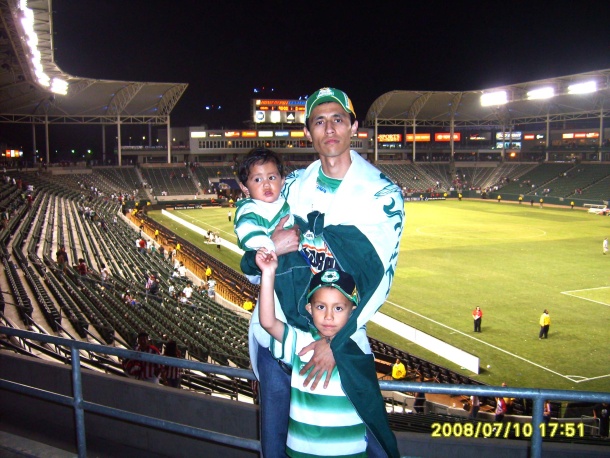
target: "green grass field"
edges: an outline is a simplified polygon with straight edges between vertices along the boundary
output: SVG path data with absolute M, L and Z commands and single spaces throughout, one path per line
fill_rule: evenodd
M 610 255 L 602 256 L 602 239 L 610 234 L 610 219 L 578 210 L 482 201 L 432 201 L 406 203 L 407 216 L 395 280 L 388 301 L 381 309 L 384 313 L 479 357 L 482 372 L 477 376 L 375 324 L 368 325 L 370 335 L 404 350 L 490 384 L 499 384 L 503 381 L 513 386 L 596 391 L 610 391 L 610 358 L 608 330 L 610 323 Z M 175 212 L 186 220 L 221 233 L 222 238 L 235 242 L 235 237 L 227 217 L 227 209 L 212 208 Z M 199 236 L 155 212 L 150 212 L 152 217 L 239 271 L 239 256 L 224 249 L 219 253 L 215 245 L 205 245 Z M 552 321 L 548 340 L 538 340 L 538 320 L 544 308 L 549 308 Z M 484 312 L 481 333 L 473 333 L 471 311 L 478 304 Z

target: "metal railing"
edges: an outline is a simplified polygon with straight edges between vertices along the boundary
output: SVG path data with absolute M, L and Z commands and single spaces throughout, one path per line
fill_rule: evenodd
M 253 371 L 173 358 L 95 344 L 6 327 L 0 327 L 0 334 L 17 337 L 21 339 L 47 343 L 70 348 L 73 389 L 72 396 L 61 395 L 4 379 L 0 379 L 0 389 L 11 391 L 73 407 L 75 419 L 78 456 L 82 458 L 86 457 L 85 411 L 96 413 L 129 422 L 240 448 L 261 452 L 260 441 L 211 431 L 126 411 L 86 401 L 83 397 L 82 390 L 80 350 L 96 353 L 172 366 L 204 372 L 251 380 L 256 380 Z M 610 393 L 526 388 L 498 387 L 475 385 L 434 384 L 429 383 L 380 380 L 380 388 L 385 391 L 416 392 L 451 395 L 476 395 L 482 397 L 508 397 L 533 399 L 533 411 L 531 427 L 531 457 L 538 458 L 542 456 L 542 434 L 540 426 L 543 422 L 544 401 L 610 402 Z M 509 424 L 503 431 L 507 432 L 511 429 Z

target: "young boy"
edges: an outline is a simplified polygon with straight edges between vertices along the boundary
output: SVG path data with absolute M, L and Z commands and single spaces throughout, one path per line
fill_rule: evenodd
M 278 264 L 276 252 L 261 248 L 256 255 L 256 263 L 261 271 L 261 282 L 259 302 L 260 323 L 273 339 L 270 349 L 276 358 L 292 367 L 291 384 L 290 415 L 286 452 L 290 456 L 346 456 L 355 457 L 366 456 L 366 427 L 342 389 L 340 377 L 336 366 L 332 373 L 330 383 L 326 389 L 314 391 L 304 385 L 305 376 L 298 373 L 313 355 L 311 351 L 299 357 L 299 351 L 315 340 L 325 339 L 328 344 L 345 325 L 358 302 L 353 278 L 348 274 L 337 269 L 330 269 L 319 272 L 311 279 L 306 308 L 314 322 L 308 333 L 287 324 L 276 318 L 274 289 L 275 275 Z
M 280 195 L 285 179 L 284 167 L 278 154 L 266 149 L 254 149 L 248 153 L 239 165 L 238 174 L 242 191 L 247 197 L 237 202 L 235 217 L 234 229 L 238 239 L 238 244 L 242 249 L 255 251 L 262 247 L 270 251 L 276 251 L 270 236 L 281 218 L 290 214 L 290 209 L 284 198 Z M 289 227 L 294 223 L 290 217 L 284 227 Z

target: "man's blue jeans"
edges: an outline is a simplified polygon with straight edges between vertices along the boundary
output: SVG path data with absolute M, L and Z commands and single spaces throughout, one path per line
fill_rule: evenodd
M 286 447 L 290 405 L 291 376 L 282 370 L 277 360 L 273 359 L 270 350 L 259 345 L 257 359 L 259 379 L 260 428 L 262 452 L 263 458 L 286 458 Z M 369 458 L 386 458 L 387 455 L 376 439 L 367 428 L 367 434 L 368 442 L 367 451 Z M 316 389 L 323 389 L 321 383 Z
M 284 372 L 277 361 L 272 356 L 270 350 L 259 345 L 257 359 L 259 379 L 260 429 L 263 458 L 273 458 L 286 457 L 286 448 L 290 400 L 290 375 Z

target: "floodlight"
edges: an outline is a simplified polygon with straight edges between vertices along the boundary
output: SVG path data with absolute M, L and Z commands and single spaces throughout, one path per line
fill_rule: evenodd
M 68 90 L 68 83 L 65 81 L 61 79 L 57 78 L 53 78 L 51 85 L 51 91 L 58 94 L 66 95 Z
M 552 98 L 555 94 L 554 87 L 544 87 L 542 88 L 535 89 L 527 92 L 527 96 L 528 100 L 545 99 Z
M 578 83 L 568 86 L 568 94 L 585 94 L 595 92 L 597 91 L 597 85 L 596 81 L 588 81 L 590 82 Z
M 480 100 L 482 106 L 493 106 L 502 105 L 508 103 L 507 92 L 505 91 L 498 91 L 482 94 Z

